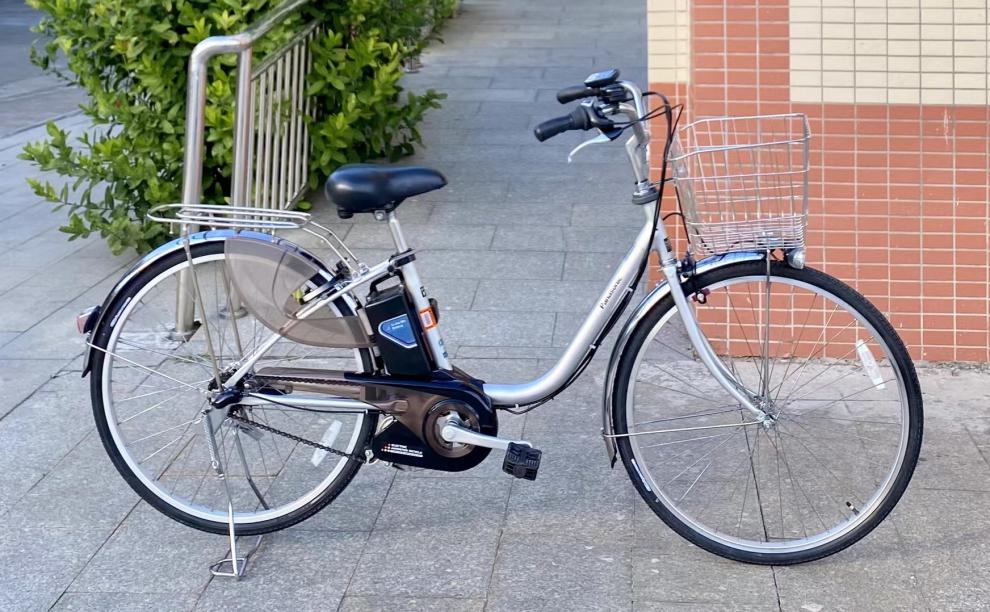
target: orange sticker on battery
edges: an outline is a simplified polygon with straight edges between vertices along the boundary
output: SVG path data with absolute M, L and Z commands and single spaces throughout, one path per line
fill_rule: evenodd
M 436 327 L 437 323 L 435 319 L 431 307 L 426 308 L 421 310 L 419 314 L 424 331 L 426 331 Z

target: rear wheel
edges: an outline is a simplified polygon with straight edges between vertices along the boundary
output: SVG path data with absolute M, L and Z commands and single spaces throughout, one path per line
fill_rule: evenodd
M 758 399 L 771 419 L 763 424 L 722 389 L 694 353 L 670 295 L 659 302 L 636 329 L 619 364 L 612 417 L 620 456 L 636 487 L 655 513 L 683 537 L 711 552 L 740 561 L 769 564 L 800 563 L 833 554 L 862 538 L 884 519 L 904 492 L 917 461 L 922 435 L 922 400 L 916 374 L 905 347 L 883 315 L 856 291 L 832 277 L 811 269 L 794 269 L 782 263 L 757 261 L 725 266 L 690 279 L 683 285 L 709 342 L 730 373 Z
M 282 529 L 311 516 L 332 501 L 353 478 L 361 464 L 357 460 L 328 453 L 289 437 L 227 418 L 219 410 L 203 416 L 214 381 L 210 354 L 214 352 L 221 369 L 228 368 L 273 333 L 239 305 L 228 274 L 223 241 L 192 245 L 192 261 L 205 306 L 206 325 L 193 292 L 196 322 L 186 334 L 176 331 L 177 294 L 180 284 L 189 280 L 190 263 L 183 251 L 161 258 L 135 277 L 116 297 L 93 335 L 91 394 L 97 428 L 112 462 L 132 488 L 148 503 L 179 522 L 213 533 L 227 533 L 227 486 L 230 490 L 238 534 L 259 534 Z M 328 446 L 346 454 L 364 453 L 377 421 L 375 415 L 308 412 L 273 404 L 239 409 L 244 416 L 267 427 Z M 254 367 L 283 366 L 368 371 L 372 363 L 368 350 L 332 349 L 303 346 L 281 338 Z M 209 428 L 214 436 L 225 478 L 219 479 L 211 464 Z M 337 315 L 351 315 L 351 306 L 341 298 L 329 309 Z

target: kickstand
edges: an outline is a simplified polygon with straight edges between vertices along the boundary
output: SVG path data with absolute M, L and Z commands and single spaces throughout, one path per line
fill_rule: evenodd
M 233 517 L 232 505 L 228 504 L 229 539 L 230 543 L 229 556 L 211 565 L 209 569 L 213 576 L 232 577 L 238 580 L 244 575 L 249 561 L 260 548 L 264 535 L 257 535 L 253 543 L 242 556 L 238 556 L 237 539 Z
M 232 577 L 238 580 L 244 575 L 249 561 L 255 553 L 259 550 L 264 536 L 262 535 L 257 536 L 254 542 L 242 556 L 238 556 L 237 539 L 233 509 L 233 499 L 223 466 L 219 463 L 215 436 L 208 415 L 204 415 L 204 426 L 210 450 L 211 460 L 218 477 L 222 480 L 227 498 L 228 504 L 228 533 L 230 545 L 228 556 L 209 566 L 212 576 Z M 240 444 L 237 430 L 235 429 L 235 442 L 244 462 L 243 451 Z M 255 488 L 256 493 L 263 504 L 267 505 Z M 229 563 L 229 571 L 225 568 Z

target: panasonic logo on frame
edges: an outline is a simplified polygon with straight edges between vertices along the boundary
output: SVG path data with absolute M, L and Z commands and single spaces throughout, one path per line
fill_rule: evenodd
M 611 287 L 603 299 L 599 304 L 600 309 L 604 310 L 609 302 L 612 298 L 616 290 L 620 284 L 623 279 L 619 278 Z

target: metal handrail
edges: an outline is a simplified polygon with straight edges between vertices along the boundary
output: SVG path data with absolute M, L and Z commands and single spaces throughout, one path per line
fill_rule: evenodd
M 214 36 L 205 39 L 196 45 L 190 56 L 188 67 L 188 79 L 182 201 L 189 204 L 199 204 L 202 194 L 202 173 L 208 61 L 219 54 L 238 53 L 235 110 L 231 204 L 237 206 L 248 205 L 249 163 L 253 106 L 251 91 L 252 70 L 251 65 L 253 44 L 291 14 L 311 0 L 286 0 L 276 9 L 268 13 L 247 29 L 234 35 Z
M 233 166 L 230 204 L 234 206 L 249 206 L 249 176 L 253 124 L 252 67 L 252 52 L 254 43 L 296 10 L 311 0 L 285 0 L 279 7 L 268 13 L 244 31 L 233 35 L 213 36 L 204 39 L 195 46 L 189 58 L 186 111 L 186 126 L 183 173 L 182 203 L 186 205 L 201 204 L 206 94 L 209 59 L 216 56 L 230 53 L 238 53 L 233 144 Z M 195 315 L 193 296 L 184 273 L 178 286 L 176 321 L 176 332 L 180 333 L 192 329 Z M 188 224 L 182 224 L 183 235 L 187 236 L 198 229 Z

